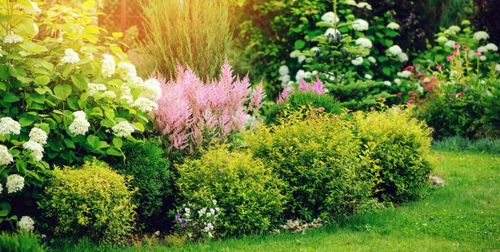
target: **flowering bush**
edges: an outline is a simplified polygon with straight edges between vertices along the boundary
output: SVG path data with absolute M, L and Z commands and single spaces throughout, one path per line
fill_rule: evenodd
M 68 238 L 77 238 L 86 237 L 95 241 L 112 244 L 119 244 L 125 242 L 130 235 L 134 227 L 135 210 L 136 206 L 132 204 L 133 192 L 128 189 L 130 179 L 115 172 L 105 163 L 95 160 L 91 162 L 86 162 L 79 170 L 67 167 L 63 169 L 56 168 L 52 173 L 53 177 L 45 190 L 43 200 L 39 201 L 39 207 L 42 211 L 49 233 Z
M 176 181 L 180 198 L 184 202 L 194 204 L 199 209 L 203 207 L 213 208 L 211 200 L 216 200 L 221 212 L 216 223 L 214 230 L 220 237 L 231 235 L 241 235 L 267 232 L 279 219 L 283 209 L 284 198 L 280 191 L 281 181 L 276 178 L 271 169 L 260 160 L 252 157 L 249 153 L 241 152 L 230 152 L 224 147 L 209 149 L 200 159 L 188 160 L 184 163 L 177 166 L 178 177 Z M 205 218 L 204 214 L 192 215 L 198 218 Z M 200 226 L 200 219 L 195 219 L 198 223 Z M 186 219 L 185 213 L 182 218 Z M 180 209 L 179 214 L 183 214 Z
M 217 236 L 217 229 L 218 221 L 220 213 L 220 209 L 217 205 L 217 202 L 214 198 L 209 204 L 202 207 L 189 203 L 183 205 L 177 212 L 175 216 L 175 224 L 177 232 L 182 235 L 187 235 L 191 239 L 200 239 L 202 240 L 211 239 Z
M 112 38 L 104 36 L 104 31 L 96 25 L 96 13 L 92 10 L 94 1 L 85 1 L 80 9 L 57 4 L 48 4 L 40 7 L 32 1 L 24 0 L 0 1 L 0 84 L 0 143 L 1 169 L 0 182 L 4 183 L 7 176 L 17 174 L 24 178 L 25 187 L 37 187 L 41 186 L 50 164 L 77 164 L 93 156 L 124 156 L 121 147 L 126 139 L 133 139 L 146 129 L 148 122 L 147 113 L 156 108 L 155 100 L 160 96 L 159 82 L 153 79 L 144 81 L 136 75 L 135 67 L 127 61 L 116 40 L 121 34 L 114 34 Z M 12 199 L 7 197 L 0 200 L 7 203 Z
M 158 101 L 158 109 L 155 113 L 156 124 L 160 130 L 168 139 L 171 149 L 182 150 L 192 154 L 199 146 L 205 146 L 212 142 L 224 142 L 228 135 L 242 128 L 245 124 L 248 113 L 256 113 L 261 106 L 261 102 L 264 97 L 262 86 L 259 86 L 252 91 L 248 77 L 241 80 L 234 77 L 230 65 L 226 63 L 222 68 L 220 79 L 207 84 L 203 83 L 190 69 L 185 70 L 179 67 L 177 79 L 163 85 L 163 95 Z M 244 107 L 248 103 L 247 108 Z

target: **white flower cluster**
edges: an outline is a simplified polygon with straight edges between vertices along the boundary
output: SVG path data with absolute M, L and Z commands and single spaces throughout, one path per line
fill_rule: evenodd
M 448 28 L 448 29 L 444 31 L 445 34 L 450 35 L 455 35 L 462 30 L 461 29 L 459 26 L 453 25 Z
M 21 176 L 16 174 L 12 174 L 7 177 L 6 187 L 9 194 L 11 193 L 15 193 L 21 191 L 24 187 L 24 177 Z
M 500 64 L 497 63 L 495 67 L 495 71 L 500 72 Z
M 87 93 L 89 97 L 93 97 L 94 96 L 101 91 L 106 91 L 107 89 L 107 87 L 103 84 L 88 83 L 87 88 Z
M 31 217 L 27 216 L 22 216 L 19 222 L 18 223 L 18 229 L 25 232 L 33 232 L 34 230 L 34 226 L 35 222 L 34 221 Z
M 325 22 L 331 25 L 333 25 L 339 22 L 340 21 L 338 17 L 335 13 L 331 12 L 328 12 L 324 14 L 321 19 Z
M 46 132 L 39 128 L 36 127 L 32 128 L 29 134 L 29 136 L 30 140 L 43 145 L 47 143 L 48 136 Z
M 120 73 L 121 78 L 125 80 L 132 80 L 137 77 L 137 73 L 135 65 L 132 64 L 128 62 L 120 62 L 118 65 L 118 70 Z
M 74 119 L 73 121 L 68 128 L 70 132 L 71 133 L 75 135 L 84 135 L 88 132 L 90 125 L 86 118 L 86 115 L 84 111 L 75 111 L 77 112 L 73 112 Z
M 368 61 L 374 64 L 377 62 L 376 59 L 372 56 L 370 56 L 366 59 L 368 59 Z
M 132 105 L 132 107 L 138 108 L 140 110 L 145 113 L 153 111 L 157 109 L 158 107 L 157 103 L 149 99 L 142 97 L 140 97 L 134 101 Z
M 113 134 L 119 137 L 129 137 L 135 131 L 136 127 L 132 124 L 127 121 L 123 121 L 119 123 L 112 127 Z
M 315 74 L 308 71 L 305 71 L 301 69 L 297 71 L 296 76 L 296 80 L 297 82 L 303 79 L 307 79 L 314 75 Z
M 0 145 L 0 166 L 8 165 L 13 162 L 13 157 L 10 153 L 7 147 L 3 145 Z
M 351 61 L 352 64 L 356 66 L 358 66 L 362 64 L 363 64 L 364 60 L 363 57 L 358 57 L 352 60 Z
M 12 117 L 2 117 L 4 118 L 0 118 L 0 136 L 11 135 L 11 134 L 16 135 L 20 134 L 21 127 L 19 123 L 11 118 Z
M 338 29 L 332 28 L 328 28 L 325 33 L 325 36 L 330 37 L 331 37 L 335 38 L 341 34 Z
M 483 31 L 478 31 L 473 34 L 473 38 L 478 41 L 483 40 L 488 40 L 489 38 L 489 34 L 487 32 Z
M 4 41 L 2 41 L 6 44 L 12 44 L 19 43 L 23 42 L 23 38 L 20 36 L 14 33 L 11 33 L 4 37 Z
M 113 56 L 108 54 L 104 54 L 103 56 L 102 67 L 102 75 L 106 78 L 110 78 L 115 72 L 116 68 L 116 64 Z
M 482 53 L 486 53 L 490 51 L 494 52 L 498 51 L 498 47 L 496 45 L 492 43 L 488 43 L 488 44 L 484 46 L 481 46 L 476 50 Z M 469 55 L 470 56 L 474 54 L 473 50 Z
M 369 23 L 366 21 L 362 19 L 358 19 L 352 22 L 352 28 L 357 31 L 364 31 L 368 30 L 369 26 Z
M 395 56 L 399 58 L 400 62 L 404 62 L 408 61 L 408 55 L 402 51 L 402 50 L 399 45 L 394 45 L 387 49 L 388 53 L 392 56 Z
M 366 8 L 368 10 L 372 10 L 372 7 L 369 3 L 365 2 L 359 2 L 357 5 L 357 7 L 363 9 L 361 8 Z
M 44 150 L 42 145 L 32 140 L 29 140 L 29 141 L 23 144 L 23 148 L 30 151 L 31 152 L 31 156 L 33 159 L 33 160 L 37 161 L 37 162 L 42 160 L 43 156 L 43 152 Z
M 401 29 L 400 28 L 400 25 L 394 22 L 390 22 L 387 26 L 388 29 L 397 30 Z
M 161 84 L 160 83 L 157 79 L 153 78 L 144 81 L 144 89 L 140 96 L 143 97 L 147 98 L 153 101 L 156 101 L 161 98 L 162 94 Z
M 77 53 L 72 49 L 71 48 L 65 50 L 65 56 L 62 57 L 61 62 L 65 64 L 75 64 L 79 62 L 80 60 L 78 53 Z
M 409 78 L 411 76 L 411 72 L 407 70 L 403 70 L 405 71 L 399 72 L 397 74 L 398 76 L 404 78 Z
M 279 78 L 283 84 L 286 84 L 291 81 L 291 78 L 289 74 L 289 69 L 286 65 L 282 65 L 281 67 L 280 65 L 279 72 L 280 76 Z
M 354 42 L 358 45 L 365 48 L 371 49 L 373 47 L 372 43 L 369 39 L 365 38 L 359 38 Z
M 443 44 L 441 43 L 446 43 L 448 40 L 449 39 L 444 36 L 439 36 L 436 40 L 438 43 Z
M 452 40 L 448 40 L 444 45 L 448 47 L 454 48 L 456 43 L 456 42 Z

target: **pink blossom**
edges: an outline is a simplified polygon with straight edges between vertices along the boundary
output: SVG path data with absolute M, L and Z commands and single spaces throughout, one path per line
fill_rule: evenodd
M 454 57 L 452 56 L 454 55 L 448 55 L 447 57 L 447 61 L 452 61 Z
M 454 46 L 455 49 L 460 49 L 460 47 L 461 47 L 459 43 L 455 43 Z

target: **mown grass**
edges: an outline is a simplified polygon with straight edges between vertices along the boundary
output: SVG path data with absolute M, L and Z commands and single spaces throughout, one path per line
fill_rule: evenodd
M 330 225 L 317 230 L 310 230 L 303 234 L 288 234 L 257 236 L 195 244 L 190 244 L 179 247 L 163 247 L 141 248 L 152 251 L 493 251 L 500 250 L 500 156 L 494 154 L 448 151 L 433 151 L 432 162 L 434 166 L 434 173 L 445 178 L 446 186 L 431 189 L 424 199 L 374 213 L 361 214 L 350 218 L 337 225 Z M 73 251 L 108 251 L 111 249 L 90 247 L 87 243 L 73 248 L 64 248 Z M 132 251 L 140 248 L 127 248 Z

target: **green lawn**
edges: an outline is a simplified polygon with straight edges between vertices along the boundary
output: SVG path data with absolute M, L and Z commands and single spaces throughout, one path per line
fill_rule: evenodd
M 438 151 L 434 151 L 432 157 L 434 173 L 445 178 L 446 186 L 431 190 L 425 199 L 375 213 L 353 216 L 340 226 L 328 226 L 318 230 L 310 230 L 304 234 L 287 234 L 250 237 L 198 244 L 186 245 L 180 248 L 158 247 L 153 251 L 290 251 L 488 251 L 500 249 L 500 155 Z

